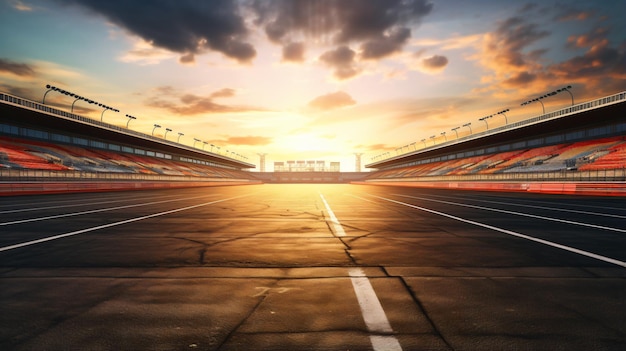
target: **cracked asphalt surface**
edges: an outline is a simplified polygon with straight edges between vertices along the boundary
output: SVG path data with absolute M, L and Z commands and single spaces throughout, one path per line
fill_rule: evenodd
M 384 350 L 375 341 L 390 337 L 404 350 L 623 350 L 626 343 L 626 265 L 626 202 L 619 198 L 583 197 L 430 190 L 375 186 L 306 184 L 302 185 L 259 185 L 149 191 L 10 197 L 0 199 L 0 350 Z M 358 299 L 356 279 L 369 281 L 381 310 L 391 329 L 379 329 L 368 322 L 371 306 Z M 355 268 L 364 274 L 355 279 Z

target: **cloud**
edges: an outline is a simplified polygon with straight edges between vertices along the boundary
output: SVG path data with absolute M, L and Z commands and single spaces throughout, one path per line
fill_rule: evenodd
M 523 51 L 527 47 L 550 34 L 550 31 L 540 30 L 538 26 L 534 24 L 525 22 L 525 20 L 519 17 L 512 17 L 499 24 L 493 35 L 490 35 L 486 43 L 487 47 L 487 52 L 494 55 L 497 63 L 510 69 L 525 68 L 531 63 L 527 59 Z
M 411 36 L 411 32 L 409 28 L 397 28 L 391 32 L 380 37 L 366 42 L 361 45 L 361 57 L 364 59 L 379 59 L 390 55 L 396 52 L 401 51 L 404 45 Z
M 626 47 L 614 48 L 609 45 L 608 41 L 604 40 L 592 46 L 582 55 L 574 57 L 561 63 L 553 65 L 549 68 L 557 75 L 567 80 L 575 80 L 592 84 L 593 80 L 604 77 L 608 77 L 621 82 L 620 86 L 623 88 L 626 83 Z
M 328 94 L 320 96 L 316 98 L 309 102 L 308 106 L 316 110 L 325 111 L 353 105 L 357 102 L 348 94 L 339 90 L 338 92 Z
M 282 60 L 288 62 L 302 62 L 306 59 L 304 57 L 305 47 L 304 43 L 300 42 L 293 42 L 287 44 L 283 46 L 282 56 Z
M 224 88 L 220 90 L 212 93 L 210 96 L 212 98 L 220 98 L 231 97 L 235 96 L 236 92 L 234 89 L 228 88 Z
M 498 23 L 494 31 L 486 34 L 482 42 L 478 43 L 479 52 L 475 57 L 488 72 L 482 77 L 482 82 L 490 85 L 482 91 L 484 92 L 496 90 L 499 94 L 503 94 L 501 88 L 516 89 L 517 94 L 546 89 L 549 85 L 550 80 L 555 78 L 544 67 L 543 56 L 548 50 L 541 48 L 529 50 L 530 47 L 535 47 L 540 40 L 549 36 L 550 32 L 533 23 L 528 22 L 525 18 L 514 16 Z M 476 92 L 482 90 L 477 88 Z
M 594 11 L 586 11 L 567 7 L 569 8 L 564 8 L 560 10 L 558 14 L 554 16 L 554 21 L 570 21 L 574 20 L 579 21 L 583 21 L 588 19 L 594 16 Z
M 342 80 L 348 79 L 353 77 L 360 73 L 361 69 L 357 67 L 355 59 L 356 52 L 345 46 L 341 46 L 336 49 L 328 51 L 322 54 L 319 59 L 327 66 L 334 69 L 334 75 L 337 79 Z
M 392 29 L 418 22 L 432 11 L 433 6 L 429 1 L 423 0 L 309 0 L 305 1 L 283 0 L 252 0 L 250 7 L 256 16 L 255 23 L 264 28 L 268 38 L 275 43 L 281 43 L 285 40 L 297 35 L 315 39 L 322 39 L 330 36 L 335 44 L 344 44 L 356 41 L 364 41 L 383 37 Z
M 25 97 L 30 97 L 34 95 L 33 89 L 20 87 L 2 83 L 0 83 L 0 91 L 8 92 L 8 93 L 16 96 Z
M 369 60 L 378 60 L 401 51 L 411 36 L 411 25 L 418 24 L 433 10 L 433 4 L 426 0 L 251 0 L 248 5 L 255 17 L 254 23 L 263 29 L 268 39 L 272 42 L 283 46 L 283 61 L 303 62 L 302 47 L 292 45 L 295 43 L 305 41 L 319 45 L 336 47 L 322 55 L 321 60 L 330 68 L 334 70 L 334 76 L 341 80 L 352 78 L 362 71 L 356 67 L 356 59 Z M 355 52 L 348 48 L 350 44 L 360 49 L 359 57 L 355 57 Z
M 422 60 L 422 66 L 424 71 L 431 73 L 435 73 L 440 72 L 448 65 L 448 61 L 447 57 L 439 55 L 434 55 L 430 57 Z
M 17 76 L 24 77 L 34 77 L 36 74 L 34 67 L 25 63 L 20 63 L 16 62 L 6 59 L 0 58 L 0 72 L 4 72 L 12 74 Z
M 600 27 L 594 29 L 589 33 L 577 36 L 572 36 L 568 37 L 567 44 L 567 48 L 587 48 L 598 45 L 606 45 L 607 41 L 607 36 L 609 29 L 605 27 Z
M 133 44 L 133 48 L 120 57 L 119 60 L 128 63 L 136 63 L 140 65 L 151 65 L 160 63 L 161 61 L 173 58 L 174 54 L 164 48 L 155 47 L 150 43 L 140 38 L 138 38 Z M 189 57 L 189 55 L 182 55 L 179 59 L 181 63 L 190 63 L 194 61 L 194 56 Z
M 221 104 L 214 102 L 214 98 L 223 98 L 235 96 L 235 89 L 225 88 L 212 93 L 207 96 L 201 96 L 193 94 L 184 94 L 169 86 L 163 86 L 155 89 L 156 94 L 148 98 L 145 102 L 147 106 L 154 107 L 167 110 L 175 114 L 188 116 L 201 114 L 220 113 L 242 112 L 249 111 L 260 111 L 258 109 L 242 106 L 232 106 Z
M 13 8 L 19 11 L 29 12 L 34 10 L 33 6 L 29 5 L 20 0 L 10 0 L 9 3 Z
M 227 0 L 217 0 L 207 1 L 185 0 L 172 1 L 166 0 L 151 0 L 149 4 L 139 1 L 65 0 L 56 0 L 63 3 L 77 5 L 104 17 L 113 23 L 138 36 L 157 47 L 181 54 L 185 63 L 193 62 L 195 55 L 210 50 L 219 52 L 242 63 L 250 62 L 256 55 L 256 51 L 252 45 L 245 41 L 248 31 L 238 6 L 238 2 Z

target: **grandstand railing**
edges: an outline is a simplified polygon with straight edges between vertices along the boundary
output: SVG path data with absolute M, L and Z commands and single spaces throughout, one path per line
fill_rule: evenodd
M 208 177 L 167 175 L 155 174 L 141 174 L 119 173 L 69 171 L 38 170 L 34 169 L 0 169 L 0 182 L 5 181 L 59 181 L 72 180 L 115 181 L 158 181 L 181 182 L 197 182 L 201 181 L 222 182 L 233 182 L 250 181 L 250 179 L 244 178 L 222 178 Z
M 479 132 L 455 139 L 450 140 L 434 145 L 422 147 L 414 151 L 408 151 L 402 154 L 392 156 L 388 158 L 366 165 L 366 167 L 376 168 L 377 164 L 395 159 L 400 159 L 409 155 L 429 150 L 437 149 L 443 146 L 453 145 L 475 139 L 478 139 L 488 135 L 497 134 L 504 131 L 514 129 L 565 116 L 614 104 L 626 101 L 626 91 L 586 102 L 581 103 L 555 111 L 513 123 Z
M 253 165 L 239 160 L 211 152 L 189 147 L 189 146 L 164 139 L 118 126 L 65 111 L 54 108 L 47 105 L 6 93 L 0 92 L 0 101 L 2 101 L 21 106 L 32 110 L 36 110 L 59 117 L 72 119 L 80 122 L 89 124 L 116 131 L 125 134 L 153 141 L 159 143 L 168 145 L 200 153 L 223 159 L 234 160 L 252 167 Z
M 530 182 L 535 181 L 626 181 L 626 168 L 620 168 L 618 169 L 609 169 L 582 171 L 568 171 L 516 173 L 483 174 L 461 175 L 434 176 L 418 177 L 394 178 L 375 178 L 364 180 L 367 182 L 409 182 L 432 181 L 460 182 L 465 181 L 475 182 L 500 181 Z

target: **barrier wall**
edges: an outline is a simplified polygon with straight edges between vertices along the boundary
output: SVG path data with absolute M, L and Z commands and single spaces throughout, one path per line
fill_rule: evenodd
M 243 180 L 231 180 L 199 181 L 181 181 L 177 182 L 165 181 L 77 181 L 39 182 L 36 181 L 18 182 L 0 182 L 0 196 L 28 195 L 39 194 L 88 192 L 122 191 L 131 190 L 165 189 L 170 188 L 205 187 L 263 184 L 259 181 Z
M 555 194 L 584 195 L 607 196 L 626 196 L 626 182 L 458 182 L 434 181 L 406 182 L 401 181 L 393 182 L 384 182 L 368 181 L 366 182 L 351 182 L 351 184 L 389 186 L 448 189 L 487 191 L 514 192 L 546 193 Z

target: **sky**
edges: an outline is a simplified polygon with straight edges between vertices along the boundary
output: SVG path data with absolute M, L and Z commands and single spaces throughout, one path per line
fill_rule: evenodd
M 47 83 L 119 110 L 115 112 L 79 100 L 73 112 L 125 127 L 128 114 L 138 118 L 129 122 L 130 129 L 172 140 L 179 139 L 182 144 L 227 152 L 259 167 L 259 154 L 266 154 L 266 171 L 273 171 L 273 161 L 322 160 L 341 163 L 341 171 L 354 171 L 357 153 L 363 166 L 385 155 L 393 155 L 542 114 L 542 105 L 521 103 L 567 86 L 572 88 L 542 100 L 547 112 L 577 103 L 626 90 L 626 0 L 581 1 L 571 0 L 514 1 L 486 0 L 153 0 L 0 0 L 0 91 L 41 102 Z M 74 99 L 53 91 L 46 95 L 46 104 L 69 110 Z M 471 128 L 451 129 L 471 122 Z M 478 118 L 493 115 L 486 123 Z M 496 113 L 509 108 L 505 115 Z

